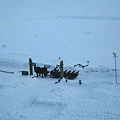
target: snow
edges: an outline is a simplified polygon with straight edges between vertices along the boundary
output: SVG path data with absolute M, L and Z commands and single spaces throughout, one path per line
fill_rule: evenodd
M 73 0 L 66 1 L 50 0 L 52 1 L 44 0 L 18 1 L 10 0 L 0 0 L 0 70 L 14 72 L 14 74 L 0 72 L 0 120 L 76 120 L 120 120 L 120 84 L 116 84 L 114 66 L 113 52 L 117 53 L 117 82 L 120 83 L 120 67 L 119 58 L 120 52 L 119 48 L 120 40 L 119 42 L 120 37 L 119 33 L 120 29 L 120 4 L 119 0 L 105 0 L 107 1 L 99 0 L 98 1 L 92 0 Z M 28 62 L 30 57 L 37 65 L 42 66 L 45 64 L 55 66 L 59 64 L 61 59 L 64 61 L 64 67 L 74 69 L 80 71 L 78 77 L 74 80 L 68 80 L 68 82 L 63 78 L 59 83 L 55 84 L 58 80 L 58 79 L 47 77 L 45 78 L 29 76 L 23 76 L 20 71 L 25 70 L 29 70 Z M 84 68 L 74 67 L 75 64 L 81 64 L 86 65 L 89 60 L 89 66 Z M 82 85 L 78 84 L 81 79 Z
M 31 76 L 23 76 L 16 72 L 15 70 L 15 74 L 0 73 L 1 78 L 0 85 L 1 92 L 0 93 L 0 119 L 7 120 L 23 119 L 28 120 L 37 119 L 35 120 L 44 119 L 42 120 L 47 119 L 51 120 L 53 119 L 57 120 L 66 119 L 64 120 L 70 119 L 72 120 L 77 119 L 81 119 L 85 120 L 90 119 L 95 119 L 99 120 L 100 119 L 119 120 L 120 116 L 119 109 L 120 111 L 119 105 L 120 107 L 120 96 L 119 94 L 120 86 L 116 84 L 113 76 L 107 75 L 104 71 L 102 76 L 102 72 L 97 73 L 93 73 L 86 69 L 87 70 L 81 71 L 81 75 L 75 80 L 69 80 L 66 83 L 64 79 L 59 83 L 57 84 L 54 83 L 58 80 L 57 79 L 49 78 L 50 77 L 44 78 L 31 78 Z M 82 81 L 82 85 L 79 85 L 79 79 L 83 80 Z M 90 73 L 87 72 L 89 71 Z

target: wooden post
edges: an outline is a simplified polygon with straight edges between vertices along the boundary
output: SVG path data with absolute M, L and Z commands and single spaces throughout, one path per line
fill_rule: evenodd
M 63 65 L 63 61 L 61 61 L 60 64 L 60 78 L 61 80 L 64 76 L 64 72 Z
M 33 66 L 32 68 L 33 63 L 31 58 L 29 58 L 29 69 L 30 75 L 33 75 Z

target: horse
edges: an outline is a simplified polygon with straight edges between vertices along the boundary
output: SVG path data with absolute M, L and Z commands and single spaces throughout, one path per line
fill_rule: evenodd
M 43 78 L 43 76 L 46 77 L 48 72 L 47 69 L 48 68 L 42 67 L 44 68 L 38 67 L 37 68 L 35 64 L 34 67 L 34 72 L 36 72 L 37 77 L 42 75 Z

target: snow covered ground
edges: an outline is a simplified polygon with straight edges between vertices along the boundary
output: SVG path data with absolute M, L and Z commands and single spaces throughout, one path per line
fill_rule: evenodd
M 0 119 L 3 120 L 17 120 L 15 119 L 24 120 L 33 120 L 31 119 L 40 120 L 38 119 L 47 120 L 62 120 L 60 119 L 69 120 L 67 119 L 74 120 L 78 120 L 80 119 L 85 120 L 89 119 L 94 120 L 119 120 L 120 118 L 120 96 L 119 92 L 120 90 L 120 86 L 119 84 L 115 84 L 115 80 L 113 75 L 112 74 L 113 72 L 108 69 L 107 70 L 103 70 L 103 68 L 99 69 L 95 69 L 87 68 L 84 70 L 79 70 L 81 71 L 78 77 L 74 80 L 70 80 L 67 82 L 63 79 L 60 83 L 56 84 L 54 83 L 58 80 L 57 79 L 49 78 L 50 77 L 44 78 L 33 78 L 30 76 L 22 76 L 15 68 L 14 70 L 15 74 L 1 73 L 0 71 Z M 82 85 L 79 85 L 79 80 L 82 80 Z M 117 78 L 120 79 L 120 76 Z
M 116 52 L 118 56 L 117 59 L 117 79 L 119 84 L 120 82 L 120 64 L 119 60 L 120 52 L 119 48 L 120 40 L 120 4 L 119 0 L 97 0 L 99 1 L 91 0 L 71 0 L 67 1 L 61 0 L 62 1 L 50 0 L 32 0 L 30 1 L 26 0 L 22 1 L 6 0 L 0 0 L 0 70 L 2 70 L 14 72 L 14 74 L 0 72 L 0 120 L 76 120 L 120 120 L 120 85 L 116 84 L 114 72 L 114 59 L 112 53 Z M 23 76 L 17 71 L 29 70 L 28 61 L 30 58 L 39 65 L 48 64 L 55 66 L 60 62 L 59 57 L 64 61 L 64 66 L 70 66 L 72 67 L 78 63 L 86 65 L 89 60 L 89 66 L 84 69 L 76 67 L 74 69 L 80 70 L 79 75 L 75 80 L 70 80 L 67 82 L 63 79 L 60 83 L 56 84 L 57 79 L 49 78 L 32 78 L 32 76 Z M 79 85 L 79 80 L 82 80 L 82 85 Z

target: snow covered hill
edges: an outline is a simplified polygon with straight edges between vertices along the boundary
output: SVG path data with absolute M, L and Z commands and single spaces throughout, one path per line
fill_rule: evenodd
M 15 119 L 24 120 L 33 120 L 31 119 L 40 120 L 38 119 L 47 120 L 62 120 L 60 119 L 69 120 L 67 119 L 74 120 L 80 120 L 78 119 L 87 120 L 89 119 L 94 120 L 109 120 L 119 120 L 120 118 L 120 96 L 119 92 L 120 90 L 120 86 L 119 84 L 115 84 L 115 80 L 113 75 L 112 77 L 109 72 L 105 71 L 104 72 L 102 67 L 101 69 L 101 73 L 98 69 L 94 69 L 86 68 L 85 70 L 81 70 L 81 71 L 78 77 L 74 80 L 70 80 L 67 82 L 63 79 L 60 83 L 56 84 L 54 83 L 58 80 L 57 79 L 49 78 L 50 77 L 44 78 L 33 78 L 30 76 L 22 76 L 15 68 L 14 70 L 15 74 L 0 73 L 0 119 L 3 120 L 17 120 Z M 82 85 L 79 85 L 79 80 L 82 80 Z
M 119 60 L 120 52 L 119 48 L 120 40 L 120 4 L 119 0 L 83 0 L 66 1 L 62 0 L 29 0 L 14 0 L 0 0 L 0 120 L 76 120 L 120 120 L 120 84 L 116 84 L 114 66 L 113 52 L 117 53 L 117 82 L 120 83 L 120 64 Z M 76 64 L 81 64 L 86 65 L 88 60 L 90 62 L 88 67 L 84 69 L 77 67 L 73 68 L 80 71 L 78 77 L 74 80 L 69 80 L 66 83 L 64 78 L 60 83 L 56 84 L 54 83 L 59 79 L 54 79 L 49 77 L 45 78 L 37 77 L 39 78 L 32 78 L 32 76 L 23 76 L 17 71 L 29 70 L 28 61 L 30 57 L 38 65 L 48 64 L 49 65 L 55 66 L 59 64 L 61 58 L 64 62 L 65 67 L 69 66 L 72 67 Z M 1 70 L 12 72 L 15 74 L 1 72 Z M 79 80 L 81 80 L 83 84 L 79 85 Z

